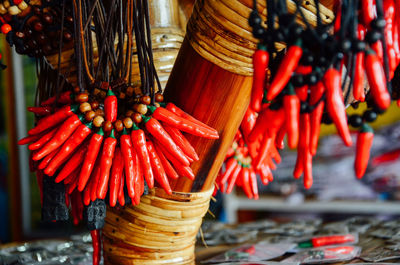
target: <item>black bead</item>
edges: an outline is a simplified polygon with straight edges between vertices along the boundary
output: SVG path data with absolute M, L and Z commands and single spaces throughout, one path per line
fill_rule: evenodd
M 352 45 L 351 46 L 351 41 L 347 39 L 345 40 L 343 40 L 340 44 L 340 48 L 342 52 L 346 53 L 350 50 Z
M 322 123 L 329 125 L 333 123 L 333 122 L 329 115 L 327 114 L 329 113 L 324 113 L 322 117 Z
M 307 102 L 301 102 L 300 107 L 300 111 L 301 113 L 305 113 L 309 111 L 309 106 Z
M 279 25 L 282 26 L 286 27 L 293 23 L 294 21 L 294 16 L 291 14 L 285 13 L 287 14 L 280 15 L 279 18 Z
M 357 114 L 354 114 L 350 116 L 349 119 L 348 119 L 351 126 L 357 128 L 361 126 L 363 122 L 363 120 L 361 116 Z
M 248 20 L 249 24 L 251 27 L 255 27 L 257 25 L 261 25 L 262 21 L 261 17 L 259 16 L 258 12 L 253 10 L 250 15 Z
M 384 29 L 384 28 L 386 24 L 386 22 L 384 18 L 377 18 L 372 20 L 370 26 L 371 24 L 371 28 L 378 30 L 380 30 Z
M 368 111 L 365 111 L 363 115 L 363 119 L 367 122 L 374 122 L 377 118 L 377 113 L 375 111 L 371 110 L 366 110 Z
M 320 65 L 326 65 L 328 62 L 325 56 L 320 56 L 318 59 L 318 61 Z
M 286 41 L 286 37 L 287 35 L 285 31 L 286 30 L 281 29 L 274 31 L 274 35 L 275 41 L 280 42 L 284 42 Z
M 382 38 L 382 34 L 378 31 L 376 30 L 372 30 L 368 32 L 367 31 L 366 39 L 369 44 L 370 44 L 374 43 Z
M 314 72 L 313 72 L 307 76 L 308 82 L 308 84 L 313 85 L 315 85 L 318 81 L 318 77 L 316 73 Z
M 358 40 L 356 40 L 352 42 L 352 50 L 356 52 L 358 52 L 365 51 L 366 47 L 366 43 L 364 41 Z
M 303 28 L 299 25 L 298 24 L 294 24 L 290 29 L 290 33 L 292 36 L 292 37 L 296 39 L 301 36 L 302 32 L 303 32 Z
M 253 33 L 254 37 L 259 39 L 263 38 L 263 37 L 265 33 L 265 29 L 261 26 L 255 26 L 253 29 Z

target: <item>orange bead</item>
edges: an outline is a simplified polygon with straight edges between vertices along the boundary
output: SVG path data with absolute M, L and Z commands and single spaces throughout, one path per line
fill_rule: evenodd
M 9 33 L 12 29 L 12 27 L 8 24 L 4 24 L 1 26 L 1 30 L 3 34 L 5 34 Z

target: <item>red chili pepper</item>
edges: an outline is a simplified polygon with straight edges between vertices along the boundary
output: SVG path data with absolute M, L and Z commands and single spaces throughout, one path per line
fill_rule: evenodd
M 228 179 L 233 172 L 238 163 L 238 161 L 234 158 L 230 158 L 225 164 L 225 171 L 221 176 L 221 183 L 226 183 Z
M 97 196 L 99 183 L 101 172 L 101 167 L 100 163 L 101 157 L 99 157 L 96 162 L 94 171 L 92 173 L 93 177 L 93 181 L 90 186 L 90 192 L 89 190 L 90 197 L 90 201 L 94 201 L 98 198 Z
M 132 197 L 132 204 L 134 204 L 138 205 L 140 202 L 140 198 L 143 193 L 144 189 L 144 183 L 142 167 L 139 161 L 139 158 L 137 154 L 135 154 L 135 159 L 134 163 L 135 167 L 135 176 L 133 186 L 134 184 L 135 195 L 133 199 Z
M 308 88 L 309 88 L 308 84 L 306 84 L 304 85 L 299 87 L 295 87 L 295 92 L 298 97 L 300 100 L 301 101 L 306 101 L 308 97 Z M 311 73 L 313 69 L 311 65 L 306 66 L 302 65 L 298 65 L 295 71 L 295 73 L 303 75 L 307 75 Z
M 62 181 L 72 172 L 79 166 L 82 164 L 83 157 L 86 155 L 88 145 L 84 144 L 75 152 L 69 160 L 64 166 L 55 179 L 55 182 L 58 183 Z
M 339 31 L 341 27 L 341 17 L 342 13 L 341 10 L 341 6 L 339 5 L 337 9 L 337 10 L 334 23 L 334 33 L 340 32 Z
M 125 204 L 125 200 L 124 187 L 124 173 L 122 173 L 122 175 L 119 188 L 118 197 L 118 203 L 122 206 L 126 205 Z
M 324 83 L 326 90 L 326 97 L 327 110 L 329 115 L 332 119 L 337 129 L 339 134 L 344 142 L 346 146 L 351 146 L 352 142 L 349 130 L 347 123 L 347 118 L 341 90 L 341 77 L 339 72 L 335 68 L 331 68 L 326 71 L 324 78 Z
M 246 195 L 249 199 L 253 198 L 252 187 L 251 188 L 250 177 L 250 172 L 248 166 L 244 166 L 240 174 L 240 179 L 241 177 L 243 191 L 244 191 Z
M 260 169 L 259 172 L 261 179 L 263 184 L 266 185 L 273 180 L 273 176 L 270 168 L 266 164 L 262 164 Z
M 374 43 L 370 44 L 371 49 L 376 53 L 378 57 L 380 62 L 383 63 L 383 46 L 381 41 L 380 40 Z
M 249 136 L 256 123 L 257 117 L 258 114 L 249 107 L 248 107 L 245 114 L 240 126 L 240 129 L 245 139 L 248 139 Z
M 357 138 L 356 151 L 355 162 L 354 164 L 356 176 L 358 178 L 362 178 L 365 173 L 366 169 L 367 168 L 370 155 L 370 151 L 372 144 L 374 136 L 373 130 L 371 127 L 364 123 L 359 133 Z
M 43 133 L 41 134 L 33 135 L 29 135 L 19 140 L 17 144 L 20 145 L 24 145 L 29 143 L 34 142 L 41 138 L 42 136 L 43 138 Z
M 78 110 L 79 106 L 77 105 L 73 105 L 69 106 L 66 106 L 57 111 L 53 114 L 45 117 L 39 120 L 36 126 L 32 129 L 28 131 L 28 134 L 31 135 L 37 134 L 42 132 L 52 127 L 65 120 L 70 116 L 75 114 Z
M 108 121 L 114 122 L 117 118 L 118 106 L 118 102 L 117 98 L 111 89 L 110 87 L 107 92 L 107 95 L 104 101 L 104 106 L 105 120 Z
M 111 166 L 112 166 L 112 162 L 114 157 L 115 148 L 117 143 L 117 141 L 114 134 L 114 129 L 113 129 L 108 137 L 105 139 L 104 144 L 102 149 L 102 153 L 100 159 L 100 176 L 97 188 L 97 197 L 100 199 L 104 199 L 107 193 L 108 188 L 108 184 Z
M 176 171 L 170 163 L 165 156 L 161 151 L 156 149 L 157 155 L 158 155 L 160 159 L 164 169 L 167 175 L 170 179 L 178 179 L 179 177 L 178 173 Z
M 370 87 L 371 93 L 375 103 L 376 103 L 379 108 L 384 110 L 388 108 L 391 102 L 391 98 L 386 86 L 386 80 L 384 72 L 382 65 L 377 56 L 373 51 L 369 50 L 367 52 L 366 50 L 365 67 L 367 76 Z
M 101 254 L 101 248 L 100 231 L 98 230 L 91 230 L 90 232 L 92 240 L 93 252 L 92 264 L 94 265 L 98 265 L 100 264 Z
M 77 178 L 79 171 L 80 168 L 78 167 L 68 175 L 67 178 L 64 179 L 64 184 L 66 185 L 71 183 Z
M 53 129 L 50 129 L 52 130 L 41 132 L 45 134 L 42 135 L 43 134 L 37 134 L 42 136 L 39 139 L 28 146 L 28 149 L 31 150 L 36 150 L 40 148 L 50 140 L 54 135 L 58 129 L 57 127 Z
M 253 129 L 249 137 L 249 141 L 252 142 L 259 138 L 259 137 L 265 133 L 266 133 L 271 137 L 275 138 L 279 130 L 282 126 L 284 124 L 285 116 L 285 111 L 281 108 L 277 110 L 272 110 L 268 108 L 261 112 Z
M 163 145 L 155 139 L 156 140 L 152 142 L 156 145 L 157 149 L 161 151 L 165 156 L 172 164 L 174 168 L 179 175 L 179 176 L 183 176 L 188 178 L 192 180 L 194 180 L 195 176 L 192 170 L 189 166 L 185 166 L 178 161 L 175 157 L 166 150 L 164 145 Z
M 280 149 L 284 149 L 285 145 L 284 142 L 284 138 L 287 132 L 286 128 L 286 124 L 284 124 L 279 130 L 275 139 L 275 144 L 276 148 Z
M 143 120 L 144 120 L 147 131 L 156 139 L 160 142 L 167 151 L 176 158 L 179 162 L 185 166 L 189 166 L 190 164 L 188 160 L 183 152 L 175 143 L 166 131 L 165 131 L 161 125 L 156 119 L 144 116 L 143 115 Z
M 157 120 L 165 123 L 177 129 L 188 133 L 194 135 L 210 139 L 218 139 L 219 137 L 217 130 L 209 130 L 209 129 L 182 117 L 179 116 L 165 108 L 159 107 L 148 106 L 148 108 L 152 113 L 152 117 Z
M 26 109 L 30 112 L 34 113 L 35 115 L 44 116 L 51 114 L 52 110 L 52 108 L 48 106 L 44 106 L 46 107 L 29 107 Z
M 289 83 L 289 89 L 283 99 L 283 106 L 285 111 L 286 127 L 287 132 L 288 136 L 287 140 L 289 148 L 296 148 L 298 143 L 299 137 L 299 131 L 300 103 L 299 99 L 294 91 L 293 87 Z
M 400 50 L 399 33 L 399 27 L 398 23 L 396 23 L 394 24 L 393 35 L 393 41 L 394 41 L 393 45 L 395 50 L 396 60 L 396 65 L 398 65 L 400 61 Z M 398 15 L 396 14 L 396 20 L 400 20 L 397 17 L 400 17 L 400 15 Z M 396 2 L 398 2 L 397 0 Z
M 59 128 L 50 141 L 46 143 L 46 145 L 39 150 L 33 157 L 34 160 L 38 160 L 42 158 L 48 154 L 62 145 L 68 138 L 77 128 L 78 126 L 82 124 L 82 119 L 83 121 L 84 117 L 76 115 L 72 115 L 74 116 L 69 117 Z
M 63 104 L 71 104 L 73 100 L 74 96 L 72 93 L 72 91 L 67 91 L 60 94 L 58 99 L 57 102 Z M 46 100 L 41 103 L 41 106 L 44 106 L 53 105 L 56 100 L 56 96 L 53 96 Z
M 243 168 L 242 169 L 242 165 L 239 161 L 237 165 L 234 169 L 228 181 L 228 183 L 226 193 L 229 194 L 231 193 L 233 189 L 239 175 Z
M 320 132 L 321 122 L 324 109 L 325 105 L 324 101 L 319 102 L 321 98 L 325 92 L 325 87 L 322 81 L 319 81 L 316 85 L 312 86 L 311 85 L 310 102 L 309 100 L 310 105 L 315 106 L 315 104 L 319 104 L 312 111 L 310 115 L 311 131 L 309 147 L 310 145 L 310 152 L 313 157 L 316 154 Z
M 84 124 L 81 124 L 75 131 L 72 135 L 62 146 L 56 156 L 52 159 L 50 163 L 46 168 L 44 172 L 48 175 L 51 176 L 55 173 L 57 169 L 61 166 L 63 161 L 84 141 L 89 134 L 91 134 L 92 123 L 88 123 Z
M 255 200 L 258 200 L 259 198 L 258 191 L 257 176 L 251 166 L 249 169 L 249 173 L 251 185 L 252 193 Z
M 166 192 L 168 194 L 172 194 L 172 191 L 166 174 L 160 159 L 157 154 L 154 147 L 153 143 L 149 140 L 146 144 L 150 156 L 151 164 L 151 165 L 157 181 Z
M 111 207 L 115 206 L 117 202 L 119 192 L 120 184 L 123 175 L 124 167 L 124 161 L 122 153 L 120 148 L 116 147 L 115 151 L 115 155 L 112 164 L 111 173 L 110 184 L 109 203 Z M 122 141 L 121 144 L 122 146 Z
M 253 161 L 255 165 L 255 169 L 260 170 L 261 166 L 264 162 L 266 158 L 270 155 L 269 151 L 274 143 L 274 139 L 265 135 L 261 143 L 257 158 L 257 159 Z
M 121 149 L 122 153 L 122 157 L 124 161 L 124 167 L 125 175 L 127 179 L 127 184 L 129 197 L 134 198 L 135 194 L 134 185 L 135 173 L 136 175 L 135 168 L 135 158 L 136 154 L 134 153 L 134 149 L 132 143 L 131 138 L 127 133 L 126 129 L 124 128 L 123 132 L 120 138 Z
M 173 103 L 169 102 L 166 106 L 166 109 L 174 113 L 179 116 L 195 123 L 202 127 L 204 127 L 211 131 L 216 131 L 215 129 L 200 121 L 195 118 L 189 114 L 185 112 L 181 109 L 179 108 L 175 105 Z
M 132 142 L 135 149 L 140 160 L 140 164 L 147 182 L 149 188 L 153 188 L 154 186 L 154 173 L 152 170 L 149 153 L 146 147 L 146 140 L 145 136 L 144 131 L 140 129 L 135 125 L 133 125 L 131 135 Z M 151 126 L 146 123 L 146 128 Z M 189 163 L 189 161 L 188 161 L 185 156 L 186 161 Z M 160 127 L 162 126 L 158 123 Z M 168 134 L 165 132 L 164 130 L 165 134 Z M 155 130 L 154 128 L 153 131 Z
M 393 0 L 384 0 L 383 3 L 384 18 L 386 22 L 384 32 L 384 36 L 386 43 L 387 49 L 386 51 L 389 63 L 389 74 L 391 80 L 392 78 L 395 70 L 397 66 L 397 61 L 396 54 L 394 46 L 394 42 L 393 35 L 395 19 L 395 4 Z
M 89 143 L 89 147 L 90 147 L 87 154 L 86 155 L 79 175 L 78 188 L 79 191 L 83 191 L 88 181 L 93 169 L 103 140 L 104 134 L 104 133 L 101 127 L 100 130 L 92 136 Z
M 41 170 L 45 169 L 48 165 L 58 152 L 59 150 L 59 148 L 53 151 L 45 157 L 42 159 L 37 168 Z
M 355 100 L 359 101 L 364 102 L 365 98 L 364 85 L 364 63 L 365 57 L 364 52 L 358 52 L 356 55 L 355 73 L 353 83 L 353 95 Z M 364 40 L 365 34 L 365 28 L 360 24 L 358 24 L 357 32 L 357 36 L 359 40 Z
M 311 240 L 312 245 L 313 247 L 317 247 L 329 245 L 334 245 L 347 243 L 356 241 L 355 240 L 354 235 L 350 234 L 346 234 L 348 235 L 337 235 L 327 236 L 313 237 Z
M 361 4 L 361 15 L 364 26 L 365 26 L 369 28 L 370 26 L 371 21 L 375 18 L 376 7 L 374 1 L 375 0 L 363 0 Z
M 253 81 L 251 99 L 250 106 L 253 110 L 259 112 L 261 109 L 262 101 L 264 94 L 264 90 L 266 75 L 266 71 L 268 66 L 269 58 L 269 54 L 267 50 L 267 46 L 262 44 L 258 44 L 256 50 L 253 55 L 253 66 L 254 70 L 253 77 Z
M 187 156 L 191 159 L 195 161 L 196 161 L 200 160 L 194 148 L 190 143 L 179 130 L 167 124 L 163 124 L 163 127 L 175 142 L 182 150 L 185 154 Z
M 83 202 L 85 206 L 88 206 L 90 204 L 91 198 L 91 191 L 92 187 L 95 182 L 95 178 L 94 174 L 91 174 L 90 178 L 87 184 L 84 188 L 83 193 Z M 100 168 L 98 167 L 94 170 L 99 172 Z
M 72 193 L 75 189 L 77 187 L 79 176 L 79 168 L 78 168 L 71 174 L 74 174 L 74 178 L 67 187 L 66 193 L 67 192 L 68 194 L 72 194 Z M 65 179 L 64 182 L 66 185 Z
M 266 99 L 269 101 L 273 100 L 284 88 L 287 84 L 292 74 L 298 65 L 298 64 L 303 53 L 301 46 L 301 41 L 299 38 L 296 43 L 288 48 L 287 52 L 284 57 L 278 68 L 275 76 L 270 86 L 267 91 Z

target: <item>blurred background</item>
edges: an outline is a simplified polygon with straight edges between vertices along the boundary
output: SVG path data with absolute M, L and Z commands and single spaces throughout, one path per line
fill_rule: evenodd
M 296 157 L 296 152 L 286 151 L 281 153 L 283 161 L 274 172 L 274 181 L 267 186 L 259 185 L 261 195 L 259 200 L 249 200 L 240 190 L 228 195 L 216 194 L 216 201 L 212 203 L 208 218 L 230 223 L 249 221 L 266 218 L 284 221 L 301 218 L 308 219 L 319 217 L 326 221 L 332 221 L 356 215 L 391 217 L 400 215 L 400 142 L 400 110 L 394 102 L 387 112 L 373 124 L 376 131 L 370 162 L 366 176 L 361 180 L 356 179 L 353 170 L 354 148 L 346 148 L 336 135 L 334 126 L 323 125 L 318 153 L 313 162 L 314 186 L 309 190 L 303 190 L 302 181 L 293 179 L 292 173 Z M 71 222 L 60 224 L 41 224 L 40 198 L 35 176 L 29 172 L 28 158 L 29 154 L 26 146 L 16 146 L 17 139 L 24 137 L 28 128 L 32 128 L 34 121 L 33 114 L 26 112 L 26 106 L 34 105 L 36 78 L 35 66 L 36 61 L 25 56 L 19 56 L 6 45 L 4 39 L 0 39 L 0 47 L 3 57 L 1 62 L 7 65 L 7 69 L 0 72 L 0 243 L 37 238 L 62 236 L 85 228 L 73 226 Z M 349 108 L 348 113 L 362 113 L 364 109 L 361 104 L 357 109 Z

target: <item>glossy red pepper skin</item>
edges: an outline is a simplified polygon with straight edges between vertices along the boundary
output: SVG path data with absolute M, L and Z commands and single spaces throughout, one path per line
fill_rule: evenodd
M 353 83 L 353 95 L 355 100 L 359 101 L 364 102 L 365 98 L 364 85 L 364 73 L 365 75 L 364 63 L 365 57 L 364 52 L 358 52 L 356 55 L 355 73 Z M 357 29 L 357 36 L 359 40 L 364 40 L 365 36 L 365 27 L 360 24 L 358 24 Z
M 41 134 L 33 135 L 29 135 L 19 140 L 17 144 L 20 145 L 24 145 L 30 143 L 35 142 L 45 135 L 43 133 Z
M 135 170 L 135 157 L 136 155 L 134 151 L 134 148 L 132 143 L 131 138 L 127 133 L 125 127 L 122 134 L 120 137 L 120 143 L 121 147 L 122 157 L 124 161 L 124 170 L 127 180 L 128 193 L 130 198 L 134 198 L 135 194 L 134 186 Z
M 297 150 L 297 158 L 293 174 L 294 178 L 299 179 L 304 172 L 306 163 L 308 161 L 306 156 L 309 151 L 310 133 L 310 114 L 308 113 L 302 113 L 300 116 L 300 129 L 299 144 Z
M 158 151 L 159 149 L 172 164 L 174 168 L 179 175 L 179 176 L 183 176 L 188 178 L 192 180 L 194 180 L 195 176 L 193 172 L 189 166 L 185 166 L 178 161 L 173 155 L 169 153 L 167 149 L 164 148 L 166 147 L 156 140 L 152 142 L 156 145 Z
M 309 102 L 312 107 L 318 104 L 312 111 L 310 115 L 311 130 L 309 147 L 310 145 L 310 152 L 313 157 L 317 153 L 318 141 L 319 137 L 322 117 L 324 111 L 325 103 L 324 101 L 319 102 L 321 98 L 325 92 L 325 87 L 322 81 L 320 81 L 315 85 L 311 87 L 310 98 Z
M 275 144 L 276 148 L 283 150 L 285 146 L 284 139 L 284 138 L 287 133 L 286 126 L 286 121 L 285 123 L 279 130 L 275 139 Z
M 94 265 L 98 265 L 100 264 L 101 254 L 101 248 L 100 231 L 98 230 L 92 230 L 90 232 L 92 240 L 93 251 L 92 260 L 92 264 Z
M 375 52 L 379 59 L 382 64 L 383 64 L 383 46 L 381 41 L 377 41 L 377 42 L 370 44 L 371 49 Z
M 116 146 L 114 158 L 112 163 L 111 174 L 109 185 L 110 185 L 109 198 L 109 203 L 111 207 L 115 206 L 117 202 L 119 192 L 120 184 L 123 175 L 124 167 L 124 161 L 123 156 L 121 150 L 121 148 L 117 147 Z
M 88 182 L 83 191 L 83 202 L 85 206 L 88 206 L 90 204 L 91 198 L 91 193 L 92 187 L 95 181 L 95 177 L 93 173 L 92 173 Z M 100 170 L 100 168 L 98 167 L 94 170 L 99 172 Z
M 98 197 L 97 198 L 98 188 L 101 172 L 101 168 L 100 161 L 101 157 L 100 156 L 97 163 L 96 161 L 96 167 L 92 173 L 93 177 L 93 181 L 91 185 L 90 186 L 90 201 L 95 201 Z
M 386 53 L 388 57 L 389 67 L 389 74 L 391 80 L 394 75 L 394 72 L 397 66 L 397 62 L 396 53 L 394 46 L 394 42 L 393 35 L 395 19 L 395 5 L 394 0 L 384 0 L 383 3 L 384 18 L 386 22 L 386 24 L 384 30 L 384 37 L 386 42 L 386 46 L 387 48 Z
M 262 164 L 260 169 L 259 172 L 263 185 L 267 185 L 269 182 L 273 181 L 273 176 L 271 170 L 268 165 L 264 164 Z
M 40 148 L 49 141 L 53 137 L 56 132 L 58 128 L 54 128 L 48 131 L 43 132 L 41 132 L 46 134 L 39 134 L 37 135 L 42 135 L 38 140 L 32 143 L 28 146 L 28 149 L 34 151 L 32 150 L 36 150 Z
M 293 89 L 289 93 L 284 96 L 283 101 L 283 105 L 285 113 L 285 121 L 287 133 L 288 135 L 287 140 L 289 148 L 295 149 L 297 146 L 299 138 L 299 129 L 300 107 L 300 101 L 296 94 L 295 94 Z
M 374 1 L 375 0 L 363 0 L 361 4 L 361 15 L 362 21 L 365 27 L 369 28 L 370 26 L 371 21 L 375 18 L 376 7 Z
M 270 155 L 270 150 L 272 146 L 274 143 L 274 139 L 265 135 L 261 143 L 258 156 L 257 159 L 253 161 L 256 170 L 260 170 L 262 165 L 267 157 Z
M 233 171 L 229 179 L 228 178 L 228 183 L 226 191 L 227 194 L 230 194 L 232 191 L 239 176 L 243 168 L 241 164 L 239 162 Z
M 84 144 L 75 152 L 64 166 L 56 177 L 54 182 L 58 183 L 64 180 L 69 175 L 77 168 L 82 164 L 83 158 L 86 154 L 88 146 L 87 144 Z
M 296 94 L 301 101 L 306 101 L 308 97 L 308 91 L 309 87 L 308 84 L 306 84 L 304 85 L 299 87 L 295 87 L 295 90 Z M 311 73 L 313 69 L 312 66 L 308 65 L 307 66 L 303 65 L 298 65 L 295 71 L 295 73 L 303 75 L 307 75 Z
M 400 60 L 400 50 L 399 33 L 399 27 L 398 23 L 396 23 L 394 24 L 393 35 L 393 45 L 395 50 L 396 60 L 396 64 L 398 67 Z M 396 13 L 396 20 L 400 20 L 397 17 L 400 17 L 400 15 Z
M 254 199 L 257 200 L 259 199 L 258 188 L 257 180 L 257 176 L 253 169 L 251 167 L 249 168 L 251 187 Z
M 190 143 L 179 130 L 167 124 L 163 124 L 163 126 L 166 131 L 171 137 L 175 142 L 189 158 L 195 161 L 196 161 L 200 160 L 194 148 Z
M 268 66 L 269 60 L 269 54 L 265 45 L 258 44 L 257 49 L 253 55 L 253 66 L 254 70 L 253 75 L 253 81 L 251 97 L 250 106 L 254 111 L 259 112 L 261 109 L 262 101 L 264 94 L 264 90 L 266 75 L 266 71 Z
M 363 124 L 362 128 L 358 134 L 356 148 L 356 153 L 354 166 L 355 170 L 356 177 L 360 179 L 364 175 L 368 165 L 368 163 L 370 156 L 370 151 L 372 144 L 374 136 L 374 134 L 372 128 L 366 124 Z
M 374 101 L 379 108 L 383 110 L 387 109 L 390 105 L 391 99 L 390 95 L 387 89 L 386 82 L 385 74 L 381 63 L 379 59 L 373 51 L 369 50 L 366 53 L 365 63 L 365 67 L 368 80 L 370 87 L 371 93 Z
M 179 108 L 175 105 L 173 103 L 169 102 L 166 106 L 166 110 L 167 109 L 172 112 L 179 116 L 195 123 L 199 125 L 200 126 L 204 127 L 211 131 L 216 131 L 215 129 L 200 121 L 195 118 L 189 114 L 185 112 L 181 109 Z
M 303 53 L 301 46 L 301 42 L 299 39 L 294 45 L 290 46 L 282 61 L 270 86 L 267 91 L 266 99 L 269 101 L 274 99 L 284 88 L 287 84 L 292 74 L 297 67 Z
M 82 123 L 81 119 L 83 118 L 75 114 L 71 116 L 62 124 L 54 135 L 52 139 L 47 142 L 46 145 L 41 148 L 33 157 L 34 160 L 38 160 L 42 158 L 53 151 L 54 150 L 61 146 L 68 138 L 78 127 L 78 126 L 82 124 Z
M 200 125 L 177 115 L 171 111 L 162 107 L 155 108 L 155 111 L 153 107 L 148 107 L 152 112 L 153 110 L 152 117 L 157 120 L 161 121 L 177 129 L 190 134 L 209 139 L 218 139 L 219 137 L 217 130 L 209 130 L 208 128 L 200 126 Z
M 122 173 L 122 175 L 119 188 L 118 197 L 118 201 L 119 205 L 124 206 L 125 204 L 124 187 L 124 173 Z
M 244 138 L 247 140 L 250 134 L 256 123 L 257 117 L 258 116 L 257 112 L 256 112 L 249 107 L 248 107 L 245 114 L 240 126 L 240 129 L 242 133 Z
M 250 177 L 250 172 L 248 167 L 243 167 L 242 171 L 240 173 L 240 177 L 242 182 L 242 186 L 243 190 L 248 198 L 251 199 L 253 198 L 252 187 L 251 188 Z
M 271 137 L 275 137 L 277 134 L 280 128 L 283 126 L 285 118 L 285 111 L 281 108 L 277 110 L 272 110 L 268 108 L 262 111 L 257 119 L 256 124 L 253 129 L 250 135 L 249 136 L 249 141 L 252 142 L 256 140 L 262 135 L 266 133 Z
M 323 79 L 326 90 L 326 98 L 327 110 L 329 115 L 333 121 L 337 128 L 338 132 L 346 146 L 352 146 L 352 141 L 347 122 L 347 118 L 341 88 L 341 77 L 339 71 L 333 68 L 329 68 L 326 72 Z
M 70 116 L 75 115 L 75 113 L 78 109 L 78 105 L 68 105 L 55 112 L 54 114 L 47 116 L 43 118 L 38 121 L 37 126 L 30 130 L 28 132 L 29 135 L 32 135 L 40 133 L 52 127 L 65 120 Z
M 57 149 L 53 151 L 52 152 L 42 159 L 38 166 L 38 169 L 42 170 L 46 168 L 51 161 L 55 156 L 58 153 L 59 149 Z
M 139 158 L 137 154 L 135 157 L 135 174 L 134 183 L 133 183 L 135 191 L 135 195 L 133 199 L 132 200 L 132 204 L 136 204 L 136 205 L 140 203 L 140 198 L 143 193 L 144 189 L 144 182 L 143 173 L 142 169 L 141 164 L 139 161 Z
M 103 141 L 104 135 L 102 128 L 101 127 L 99 131 L 98 132 L 93 134 L 90 140 L 89 145 L 88 153 L 86 155 L 84 159 L 82 167 L 79 175 L 78 188 L 79 191 L 83 191 L 86 185 L 93 170 L 101 145 Z
M 221 176 L 221 183 L 226 183 L 228 179 L 233 172 L 238 163 L 237 164 L 237 160 L 235 158 L 231 158 L 226 162 L 225 166 L 226 170 L 225 171 Z
M 163 145 L 164 148 L 176 158 L 179 162 L 185 166 L 189 166 L 191 164 L 190 163 L 183 152 L 175 143 L 169 135 L 163 128 L 159 122 L 156 119 L 143 116 L 143 119 L 145 123 L 145 126 L 148 132 Z
M 350 234 L 346 234 L 348 235 L 337 235 L 325 236 L 313 237 L 311 240 L 313 248 L 314 247 L 319 247 L 329 245 L 335 245 L 347 243 L 351 243 L 355 242 L 355 240 L 354 235 Z
M 131 138 L 133 146 L 139 158 L 141 167 L 143 170 L 144 175 L 146 179 L 146 181 L 149 187 L 150 188 L 154 187 L 154 173 L 151 166 L 150 158 L 146 145 L 146 140 L 145 136 L 144 131 L 135 126 L 134 126 L 132 131 L 131 134 Z
M 156 180 L 165 191 L 168 194 L 172 194 L 172 190 L 169 183 L 167 175 L 163 167 L 162 163 L 155 150 L 155 148 L 152 142 L 148 141 L 146 144 L 150 156 L 151 164 L 152 168 L 155 175 Z
M 92 131 L 91 132 L 92 124 L 90 123 L 86 124 L 81 124 L 75 131 L 72 135 L 60 148 L 60 150 L 57 154 L 51 161 L 44 171 L 47 175 L 52 176 L 61 165 L 64 160 L 86 139 L 86 137 L 90 135 Z
M 60 94 L 58 99 L 57 102 L 63 104 L 71 104 L 73 100 L 74 95 L 73 97 L 72 91 L 67 91 Z M 53 105 L 56 100 L 56 96 L 53 96 L 46 100 L 42 102 L 41 101 L 41 106 L 46 106 Z
M 117 118 L 118 106 L 118 102 L 117 98 L 111 89 L 109 88 L 107 92 L 107 95 L 104 102 L 104 106 L 105 120 L 108 121 L 114 122 Z
M 341 17 L 342 15 L 341 8 L 342 7 L 338 6 L 337 11 L 335 16 L 334 27 L 334 33 L 335 33 L 339 32 L 341 25 Z
M 97 188 L 97 197 L 100 199 L 104 199 L 107 193 L 110 173 L 111 168 L 117 141 L 115 137 L 114 132 L 112 129 L 109 137 L 106 138 L 102 149 L 102 153 L 100 159 L 100 177 Z
M 157 154 L 160 159 L 161 162 L 166 173 L 168 177 L 168 178 L 173 179 L 178 179 L 179 177 L 178 173 L 176 171 L 170 163 L 165 156 L 161 151 L 156 149 Z
M 34 113 L 36 115 L 41 116 L 45 116 L 51 114 L 52 110 L 52 107 L 48 106 L 44 106 L 46 107 L 29 107 L 26 109 L 30 112 Z

